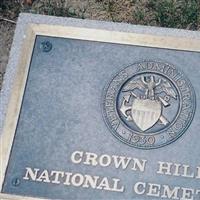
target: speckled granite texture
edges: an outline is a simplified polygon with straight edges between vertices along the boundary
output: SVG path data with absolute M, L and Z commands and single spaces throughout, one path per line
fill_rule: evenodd
M 133 199 L 138 200 L 155 199 L 144 195 L 136 196 L 133 192 L 133 184 L 140 181 L 199 189 L 199 179 L 193 179 L 181 177 L 155 175 L 158 161 L 182 163 L 190 165 L 193 170 L 199 165 L 200 142 L 199 138 L 200 126 L 199 120 L 200 116 L 199 101 L 200 95 L 199 80 L 200 72 L 199 68 L 200 56 L 198 52 L 192 52 L 134 46 L 58 38 L 43 36 L 38 36 L 35 45 L 20 116 L 12 152 L 3 189 L 4 193 L 16 194 L 53 199 Z M 196 92 L 197 104 L 196 113 L 192 123 L 187 132 L 177 141 L 163 148 L 146 151 L 130 147 L 113 137 L 103 120 L 101 104 L 102 98 L 102 90 L 110 79 L 118 72 L 125 67 L 142 59 L 161 60 L 169 62 L 182 69 L 190 80 Z M 189 31 L 148 27 L 96 21 L 51 17 L 47 17 L 38 15 L 22 14 L 19 19 L 17 27 L 1 95 L 1 129 L 6 112 L 6 108 L 10 95 L 11 88 L 13 84 L 21 47 L 27 24 L 32 23 L 51 24 L 102 29 L 119 31 L 191 38 L 200 38 L 200 33 Z M 124 193 L 119 193 L 75 187 L 58 186 L 22 180 L 21 184 L 18 188 L 11 185 L 13 177 L 22 177 L 27 166 L 34 168 L 78 172 L 86 174 L 120 178 L 126 189 Z M 129 169 L 124 170 L 116 169 L 112 165 L 108 167 L 79 165 L 72 163 L 70 159 L 71 153 L 76 150 L 92 152 L 98 154 L 121 155 L 149 160 L 145 173 L 136 172 Z M 53 45 L 52 51 L 46 53 L 41 51 L 40 44 L 48 39 Z

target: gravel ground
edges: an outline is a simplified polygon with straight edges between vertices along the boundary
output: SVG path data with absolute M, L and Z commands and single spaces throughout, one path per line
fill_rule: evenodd
M 4 72 L 5 74 L 6 67 L 8 60 L 9 52 L 11 47 L 12 39 L 14 34 L 15 24 L 13 24 L 9 22 L 1 21 L 0 24 L 0 89 L 2 83 Z

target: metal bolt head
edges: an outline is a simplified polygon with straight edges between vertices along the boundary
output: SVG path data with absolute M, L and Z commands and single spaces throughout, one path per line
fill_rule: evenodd
M 16 187 L 19 186 L 21 182 L 19 178 L 13 178 L 12 181 L 12 185 Z
M 40 46 L 40 48 L 41 48 L 43 52 L 47 52 L 51 51 L 52 47 L 52 43 L 48 41 L 43 41 Z

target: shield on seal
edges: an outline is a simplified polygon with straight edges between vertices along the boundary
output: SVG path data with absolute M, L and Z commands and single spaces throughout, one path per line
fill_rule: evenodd
M 132 105 L 132 111 L 131 109 L 132 118 L 138 127 L 139 128 L 143 131 L 145 131 L 153 126 L 159 119 L 161 115 L 162 109 L 161 102 L 159 101 L 147 99 L 135 99 Z

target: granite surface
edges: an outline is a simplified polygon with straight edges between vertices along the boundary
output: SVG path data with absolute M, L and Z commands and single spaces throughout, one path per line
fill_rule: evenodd
M 194 188 L 199 189 L 199 179 L 156 175 L 157 162 L 162 161 L 186 164 L 190 165 L 193 170 L 199 165 L 200 142 L 199 138 L 200 124 L 199 120 L 200 116 L 199 104 L 200 92 L 199 82 L 200 70 L 199 66 L 200 60 L 199 53 L 195 52 L 182 51 L 115 44 L 40 36 L 37 36 L 21 111 L 11 155 L 2 192 L 7 193 L 27 196 L 42 197 L 50 199 L 146 199 L 153 199 L 143 195 L 138 196 L 132 192 L 133 184 L 139 181 Z M 131 64 L 144 59 L 159 60 L 169 62 L 183 70 L 191 82 L 195 90 L 197 100 L 196 113 L 192 123 L 188 130 L 179 140 L 163 148 L 146 151 L 130 147 L 114 138 L 105 124 L 102 116 L 101 105 L 103 89 L 112 76 L 125 67 Z M 199 32 L 138 26 L 114 23 L 40 16 L 36 15 L 22 14 L 19 19 L 16 31 L 1 95 L 0 115 L 2 128 L 11 89 L 13 84 L 23 38 L 27 24 L 32 23 L 53 24 L 67 26 L 83 27 L 130 32 L 191 38 L 200 38 Z M 21 177 L 25 174 L 25 170 L 28 166 L 33 168 L 69 171 L 108 177 L 119 177 L 127 190 L 123 193 L 117 193 L 100 190 L 88 189 L 75 187 L 57 186 L 23 180 L 19 187 L 11 186 L 13 177 Z M 116 169 L 111 166 L 106 168 L 99 166 L 94 167 L 81 164 L 77 165 L 70 161 L 70 154 L 76 150 L 92 152 L 98 154 L 121 155 L 140 158 L 148 160 L 148 166 L 144 172 Z M 49 41 L 53 44 L 51 52 L 43 52 L 40 45 L 44 41 Z

